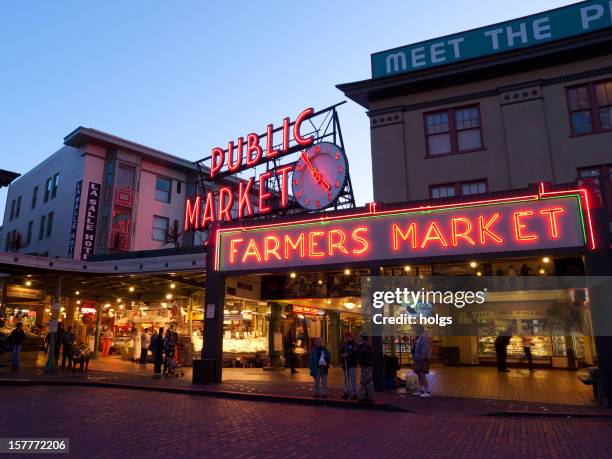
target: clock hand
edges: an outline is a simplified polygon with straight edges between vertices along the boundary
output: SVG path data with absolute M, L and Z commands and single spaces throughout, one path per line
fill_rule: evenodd
M 324 179 L 322 175 L 318 170 L 314 168 L 306 152 L 302 152 L 301 157 L 310 170 L 313 177 L 316 183 L 321 185 L 325 191 L 330 191 L 331 187 L 328 182 Z

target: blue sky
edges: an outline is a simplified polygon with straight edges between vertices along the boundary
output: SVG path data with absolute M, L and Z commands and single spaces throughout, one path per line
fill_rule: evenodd
M 366 79 L 370 76 L 370 53 L 574 3 L 570 1 L 538 0 L 503 2 L 480 0 L 405 1 L 310 1 L 302 2 L 272 1 L 251 2 L 243 1 L 110 1 L 98 2 L 61 1 L 49 2 L 24 0 L 17 2 L 0 2 L 0 136 L 0 168 L 24 173 L 62 146 L 62 138 L 79 125 L 100 129 L 191 160 L 207 156 L 211 148 L 246 133 L 263 131 L 268 122 L 278 124 L 285 115 L 293 117 L 308 105 L 320 109 L 344 99 L 334 84 Z M 372 199 L 369 124 L 364 108 L 350 102 L 341 107 L 340 116 L 357 201 L 360 205 Z M 0 221 L 5 204 L 6 188 L 0 191 Z

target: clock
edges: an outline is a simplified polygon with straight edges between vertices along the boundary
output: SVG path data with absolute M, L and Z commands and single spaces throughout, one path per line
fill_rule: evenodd
M 301 152 L 300 158 L 295 165 L 292 178 L 292 185 L 293 195 L 297 203 L 306 210 L 321 210 L 334 204 L 345 186 L 348 178 L 348 160 L 342 149 L 335 144 L 328 142 L 320 142 Z

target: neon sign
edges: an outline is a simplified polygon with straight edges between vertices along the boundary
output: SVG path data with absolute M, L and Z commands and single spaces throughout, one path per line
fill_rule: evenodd
M 225 185 L 220 187 L 217 194 L 211 190 L 204 196 L 199 195 L 186 200 L 184 231 L 204 229 L 211 222 L 228 222 L 233 220 L 232 211 L 235 210 L 239 219 L 257 214 L 267 214 L 273 210 L 273 206 L 286 208 L 289 200 L 288 195 L 289 174 L 293 172 L 293 163 L 260 172 L 257 182 L 254 176 L 246 180 L 238 179 L 233 186 Z M 221 147 L 213 147 L 210 159 L 210 170 L 208 180 L 217 181 L 229 176 L 265 163 L 290 151 L 290 137 L 296 146 L 303 148 L 310 146 L 315 140 L 312 135 L 304 135 L 301 131 L 302 124 L 315 114 L 313 108 L 307 108 L 300 113 L 292 124 L 289 117 L 284 118 L 281 129 L 275 129 L 272 123 L 268 125 L 265 134 L 260 135 L 253 133 L 228 142 L 227 150 Z M 280 190 L 278 203 L 273 204 L 276 198 L 269 189 L 269 183 L 272 179 L 278 182 Z M 274 137 L 275 130 L 281 133 L 282 141 L 279 148 L 275 148 Z M 265 144 L 261 140 L 265 136 Z
M 311 218 L 286 223 L 219 229 L 216 236 L 215 256 L 217 271 L 232 271 L 269 269 L 356 262 L 361 262 L 481 253 L 506 252 L 525 250 L 579 247 L 586 245 L 594 249 L 594 240 L 586 190 L 547 193 L 541 190 L 540 194 L 451 205 L 429 206 L 379 212 L 374 204 L 366 211 L 332 217 Z
M 297 305 L 293 305 L 292 308 L 292 312 L 294 313 L 298 313 L 314 315 L 318 315 L 319 313 L 319 309 L 317 308 L 306 306 Z

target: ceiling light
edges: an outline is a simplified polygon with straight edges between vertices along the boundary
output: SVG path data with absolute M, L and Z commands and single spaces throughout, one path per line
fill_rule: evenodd
M 404 266 L 404 270 L 405 272 L 409 272 L 411 271 L 411 267 L 407 265 L 408 266 Z
M 117 302 L 120 303 L 122 302 L 122 299 L 121 298 L 117 298 Z
M 82 301 L 78 300 L 76 302 L 77 305 L 81 304 L 81 302 Z
M 478 277 L 482 276 L 482 274 L 479 270 L 476 274 L 478 275 L 476 276 L 480 276 Z
M 295 272 L 291 272 L 290 275 L 291 278 L 296 278 L 296 274 Z
M 120 305 L 120 309 L 123 310 L 124 308 L 124 306 L 122 305 Z
M 355 306 L 355 304 L 351 302 L 345 302 L 344 305 L 345 308 L 349 309 L 353 309 Z
M 134 292 L 135 290 L 136 289 L 132 286 L 129 287 L 129 292 Z
M 327 302 L 327 304 L 331 304 L 331 300 L 328 299 Z
M 469 262 L 471 263 L 469 264 L 471 268 L 476 268 L 477 264 L 475 261 L 471 261 L 473 262 Z
M 167 294 L 166 295 L 166 299 L 168 300 L 172 299 L 172 295 L 173 294 L 169 293 Z
M 32 284 L 33 283 L 29 280 L 27 281 L 26 282 L 26 286 L 31 286 Z
M 112 306 L 108 303 L 104 305 L 104 308 L 109 308 Z
M 539 274 L 545 274 L 545 270 L 541 268 L 539 271 Z
M 345 275 L 350 275 L 351 273 L 350 269 L 345 269 L 344 272 Z
M 171 283 L 170 286 L 171 289 L 173 289 L 177 286 L 176 285 L 175 283 Z
M 320 285 L 324 284 L 323 283 L 323 282 L 320 278 L 318 281 L 319 286 Z
M 546 256 L 547 257 L 543 257 L 542 260 L 544 263 L 548 263 L 550 262 L 550 258 Z
M 78 295 L 76 296 L 80 295 L 80 291 L 75 291 L 75 295 Z

